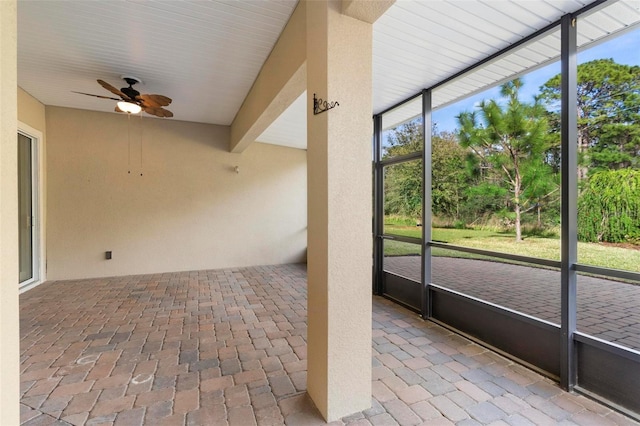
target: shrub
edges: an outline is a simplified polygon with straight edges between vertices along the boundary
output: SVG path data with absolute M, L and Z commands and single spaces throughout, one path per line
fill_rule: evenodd
M 640 170 L 628 169 L 601 171 L 593 174 L 590 178 L 578 201 L 578 240 L 588 242 L 609 242 L 613 243 L 628 242 L 637 242 L 640 237 Z

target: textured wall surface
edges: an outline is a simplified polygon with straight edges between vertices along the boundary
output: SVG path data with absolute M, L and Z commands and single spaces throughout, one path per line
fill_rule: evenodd
M 17 185 L 17 86 L 16 55 L 17 26 L 16 1 L 0 1 L 0 419 L 0 423 L 13 425 L 20 423 L 19 397 L 19 355 L 18 274 L 18 220 Z
M 321 98 L 339 102 L 339 106 L 319 115 L 307 112 L 309 205 L 308 318 L 308 392 L 328 422 L 370 407 L 371 402 L 371 264 L 372 254 L 371 231 L 371 148 L 372 72 L 371 68 L 372 28 L 370 24 L 341 14 L 339 1 L 319 2 L 309 0 L 307 4 L 308 17 L 307 26 L 307 95 L 311 98 L 314 92 Z
M 150 118 L 88 111 L 47 106 L 46 110 L 47 130 L 48 219 L 47 234 L 48 280 L 65 279 L 299 262 L 304 260 L 306 253 L 306 151 L 254 143 L 242 154 L 229 154 L 229 127 Z M 105 261 L 105 251 L 112 251 L 114 258 Z

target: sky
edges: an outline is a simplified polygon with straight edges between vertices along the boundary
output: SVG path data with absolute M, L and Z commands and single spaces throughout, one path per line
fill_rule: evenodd
M 640 29 L 637 29 L 578 53 L 578 64 L 597 59 L 611 58 L 619 64 L 640 65 Z M 488 90 L 441 109 L 433 111 L 432 120 L 437 126 L 437 131 L 455 131 L 457 126 L 456 116 L 462 111 L 473 111 L 475 106 L 484 99 L 499 98 L 499 88 L 495 87 Z M 524 84 L 520 92 L 521 101 L 531 102 L 533 96 L 544 83 L 560 72 L 560 63 L 556 62 L 522 76 Z

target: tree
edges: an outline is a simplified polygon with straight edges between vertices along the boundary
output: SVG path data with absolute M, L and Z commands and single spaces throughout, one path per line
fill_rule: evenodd
M 384 158 L 389 158 L 413 153 L 422 151 L 423 143 L 422 129 L 421 120 L 415 119 L 399 126 L 390 131 L 387 135 Z
M 385 215 L 397 215 L 412 218 L 418 220 L 422 217 L 422 162 L 413 160 L 385 167 L 384 182 L 384 209 Z M 417 120 L 413 120 L 397 127 L 388 134 L 387 139 L 385 158 L 399 156 L 422 151 L 423 140 L 421 123 Z
M 447 132 L 438 132 L 435 123 L 432 130 L 432 213 L 456 219 L 459 215 L 459 211 L 469 179 L 465 169 L 465 158 L 467 151 L 458 144 L 455 134 Z M 422 195 L 422 163 L 418 161 L 410 161 L 386 167 L 385 172 L 385 214 L 394 214 L 416 218 L 421 215 Z M 422 151 L 423 143 L 422 127 L 419 120 L 413 120 L 398 127 L 387 135 L 386 152 L 386 158 L 404 155 Z
M 547 160 L 547 164 L 540 167 L 535 167 L 527 168 L 525 172 L 527 174 L 523 180 L 530 183 L 523 191 L 524 198 L 530 200 L 533 204 L 529 209 L 535 209 L 536 213 L 536 218 L 537 228 L 540 229 L 543 227 L 542 220 L 542 208 L 553 204 L 558 208 L 560 183 L 559 180 L 560 174 L 552 171 L 554 165 L 549 165 Z
M 384 209 L 385 215 L 397 215 L 420 220 L 422 215 L 422 166 L 421 161 L 409 161 L 385 167 L 384 180 Z
M 466 170 L 466 157 L 468 150 L 459 145 L 455 134 L 448 132 L 437 132 L 434 125 L 434 134 L 432 138 L 432 211 L 434 215 L 439 215 L 457 220 L 459 218 L 461 205 L 464 199 L 464 192 L 469 183 L 470 178 Z
M 482 220 L 487 216 L 493 216 L 497 215 L 505 217 L 506 208 L 509 191 L 503 186 L 490 181 L 480 181 L 480 182 L 467 188 L 464 192 L 465 202 L 462 207 L 462 213 L 468 223 L 474 224 L 475 221 Z
M 527 195 L 539 195 L 539 191 L 532 191 L 532 187 L 535 183 L 535 176 L 550 174 L 553 170 L 544 160 L 544 153 L 548 146 L 546 134 L 548 124 L 545 115 L 545 110 L 536 99 L 532 104 L 521 102 L 518 97 L 518 92 L 523 83 L 521 79 L 516 79 L 502 85 L 499 92 L 504 99 L 504 105 L 493 99 L 481 101 L 477 111 L 472 112 L 464 111 L 457 116 L 460 128 L 458 136 L 462 146 L 470 148 L 480 159 L 482 163 L 490 165 L 493 172 L 501 176 L 512 197 L 511 201 L 515 218 L 516 241 L 522 241 L 521 223 L 523 207 L 527 206 L 531 200 L 526 199 Z
M 577 69 L 578 85 L 577 89 L 578 139 L 579 168 L 578 173 L 579 180 L 586 179 L 588 172 L 593 173 L 600 170 L 630 167 L 636 168 L 640 167 L 638 156 L 640 149 L 640 66 L 617 64 L 611 59 L 600 59 L 580 64 Z M 561 77 L 559 73 L 541 86 L 541 99 L 555 114 L 558 121 L 561 92 L 560 87 Z

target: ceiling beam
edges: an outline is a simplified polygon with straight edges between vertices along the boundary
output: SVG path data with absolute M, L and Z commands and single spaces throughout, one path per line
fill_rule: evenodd
M 231 134 L 229 151 L 235 153 L 241 153 L 278 117 L 306 90 L 306 2 L 300 1 L 297 6 L 261 70 L 231 125 Z
M 359 20 L 373 24 L 381 16 L 394 4 L 396 0 L 342 0 L 342 14 L 346 15 Z

